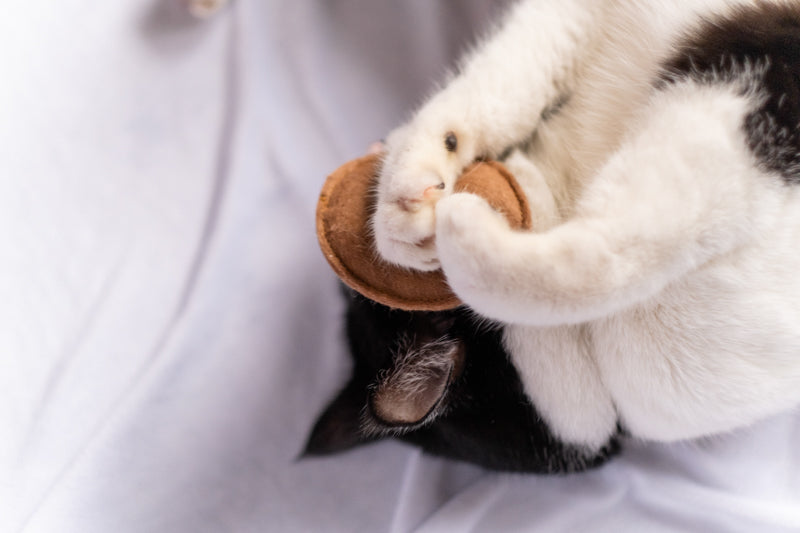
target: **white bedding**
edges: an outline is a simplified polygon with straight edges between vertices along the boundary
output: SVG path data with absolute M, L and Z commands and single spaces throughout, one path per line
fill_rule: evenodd
M 702 443 L 667 445 L 628 443 L 622 456 L 598 471 L 561 478 L 498 474 L 420 454 L 417 450 L 390 440 L 331 458 L 295 461 L 314 418 L 344 381 L 349 363 L 342 340 L 342 308 L 335 279 L 317 248 L 313 218 L 317 194 L 325 175 L 397 124 L 443 76 L 445 68 L 498 10 L 494 2 L 238 0 L 207 22 L 186 16 L 178 0 L 118 0 L 107 2 L 29 0 L 5 6 L 0 29 L 0 401 L 0 531 L 52 532 L 475 531 L 800 531 L 800 415 L 787 413 L 744 431 Z

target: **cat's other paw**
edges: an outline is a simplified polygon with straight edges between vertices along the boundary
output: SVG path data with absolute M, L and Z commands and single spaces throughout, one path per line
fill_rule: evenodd
M 420 206 L 415 206 L 413 212 L 404 205 L 395 205 L 391 203 L 378 208 L 373 221 L 373 228 L 376 246 L 381 256 L 386 260 L 401 266 L 424 271 L 437 270 L 440 265 L 436 251 L 435 240 L 435 214 L 434 210 L 435 200 L 431 200 Z
M 486 295 L 491 293 L 498 257 L 503 255 L 504 245 L 511 231 L 507 221 L 482 198 L 473 194 L 459 193 L 442 200 L 437 207 L 437 221 L 436 226 L 438 255 L 447 280 L 454 292 L 468 304 L 482 300 Z
M 376 210 L 371 222 L 378 252 L 384 259 L 399 265 L 425 271 L 440 268 L 435 243 L 436 209 L 437 203 L 451 194 L 456 180 L 464 167 L 474 159 L 473 151 L 466 137 L 457 130 L 447 126 L 444 120 L 424 120 L 419 118 L 413 122 L 393 132 L 387 139 L 383 162 L 378 181 Z

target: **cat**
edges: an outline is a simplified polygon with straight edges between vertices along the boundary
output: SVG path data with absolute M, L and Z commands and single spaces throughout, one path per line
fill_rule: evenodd
M 379 253 L 394 264 L 422 270 L 442 269 L 455 293 L 478 315 L 502 325 L 502 341 L 527 397 L 557 440 L 587 450 L 602 451 L 621 428 L 635 438 L 669 442 L 730 432 L 800 403 L 800 15 L 798 2 L 706 0 L 524 0 L 512 6 L 495 31 L 468 55 L 448 82 L 387 138 L 372 224 Z M 535 226 L 531 232 L 516 232 L 478 196 L 452 192 L 454 180 L 465 166 L 478 158 L 502 158 L 529 197 Z
M 576 472 L 601 465 L 620 449 L 616 434 L 598 450 L 567 444 L 554 437 L 524 393 L 520 380 L 503 349 L 501 329 L 488 326 L 467 309 L 435 312 L 414 312 L 394 310 L 373 302 L 347 289 L 346 331 L 354 366 L 350 380 L 318 418 L 306 443 L 304 456 L 317 456 L 340 452 L 388 436 L 397 437 L 431 454 L 476 464 L 492 470 L 553 474 Z

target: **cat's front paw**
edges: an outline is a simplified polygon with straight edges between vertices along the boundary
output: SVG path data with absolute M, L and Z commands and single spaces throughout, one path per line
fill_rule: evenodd
M 444 126 L 431 126 L 420 119 L 392 133 L 387 141 L 386 150 L 378 183 L 376 212 L 373 217 L 372 226 L 378 252 L 385 259 L 398 265 L 425 271 L 434 270 L 440 267 L 435 245 L 436 207 L 438 202 L 452 193 L 454 184 L 461 171 L 473 158 L 468 145 L 459 133 Z
M 416 203 L 411 203 L 403 200 L 391 201 L 379 203 L 373 221 L 373 229 L 377 250 L 384 259 L 398 265 L 424 271 L 436 270 L 439 266 L 435 243 L 435 205 L 437 200 L 434 194 L 429 193 L 431 197 Z
M 481 197 L 467 193 L 457 193 L 441 201 L 437 208 L 437 250 L 443 270 L 450 286 L 463 301 L 477 310 L 486 298 L 492 298 L 492 289 L 499 257 L 503 255 L 511 230 L 506 220 Z

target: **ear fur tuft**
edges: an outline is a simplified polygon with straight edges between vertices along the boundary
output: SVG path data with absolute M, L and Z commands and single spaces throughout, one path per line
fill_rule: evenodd
M 448 388 L 460 374 L 463 366 L 463 345 L 445 336 L 416 349 L 409 348 L 414 342 L 407 343 L 396 356 L 394 366 L 382 374 L 378 382 L 371 390 L 367 408 L 362 419 L 362 431 L 369 435 L 398 434 L 421 426 L 434 420 L 446 410 L 446 397 Z

